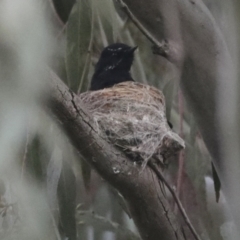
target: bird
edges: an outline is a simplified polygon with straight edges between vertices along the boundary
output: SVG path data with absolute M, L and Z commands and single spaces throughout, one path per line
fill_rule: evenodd
M 95 71 L 91 80 L 90 89 L 92 91 L 99 90 L 111 87 L 116 84 L 128 81 L 134 81 L 131 75 L 130 71 L 134 58 L 134 53 L 138 46 L 132 47 L 122 43 L 114 43 L 104 48 L 97 63 L 95 67 Z

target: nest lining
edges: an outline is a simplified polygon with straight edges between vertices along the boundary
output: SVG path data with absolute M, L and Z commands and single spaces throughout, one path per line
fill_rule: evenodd
M 87 108 L 91 114 L 97 127 L 98 133 L 103 137 L 107 139 L 116 146 L 120 148 L 135 161 L 142 161 L 144 166 L 145 166 L 150 158 L 155 158 L 162 162 L 167 160 L 171 155 L 175 154 L 184 147 L 184 142 L 178 135 L 171 131 L 167 123 L 165 115 L 165 102 L 163 94 L 158 89 L 142 84 L 134 82 L 125 82 L 113 86 L 112 88 L 108 88 L 98 91 L 86 92 L 80 95 L 80 99 L 84 102 Z

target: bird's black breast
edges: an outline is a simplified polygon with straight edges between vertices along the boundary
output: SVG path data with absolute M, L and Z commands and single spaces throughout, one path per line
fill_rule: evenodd
M 107 71 L 107 72 L 100 74 L 95 73 L 92 78 L 90 89 L 90 90 L 94 91 L 95 90 L 100 90 L 102 89 L 111 87 L 116 84 L 123 82 L 130 81 L 134 81 L 131 76 L 129 72 L 123 71 Z

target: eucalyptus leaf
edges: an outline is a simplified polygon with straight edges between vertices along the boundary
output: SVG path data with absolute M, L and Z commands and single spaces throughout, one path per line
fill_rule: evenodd
M 98 26 L 101 38 L 102 45 L 106 47 L 108 45 L 109 45 L 107 37 L 105 31 L 103 27 L 103 24 L 100 16 L 98 12 L 97 13 L 97 18 Z
M 194 119 L 193 115 L 191 115 L 190 122 L 190 132 L 189 137 L 189 141 L 193 146 L 195 143 L 195 142 L 198 131 L 197 125 Z
M 49 158 L 48 154 L 44 148 L 41 140 L 39 136 L 37 134 L 32 140 L 29 145 L 28 148 L 26 162 L 26 172 L 31 173 L 31 176 L 33 176 L 40 182 L 44 182 L 44 170 L 45 160 Z
M 64 158 L 62 171 L 60 176 L 59 181 L 57 192 L 58 196 L 59 212 L 59 227 L 61 234 L 65 236 L 67 238 L 73 240 L 77 240 L 76 225 L 75 213 L 76 207 L 76 179 L 72 168 L 69 164 L 66 159 L 65 160 Z
M 69 86 L 74 92 L 86 91 L 88 86 L 87 73 L 89 68 L 90 62 L 90 55 L 92 42 L 93 26 L 93 17 L 94 17 L 92 0 L 78 0 L 74 6 L 70 15 L 68 24 L 67 29 L 67 33 L 66 64 Z
M 118 33 L 119 29 L 119 25 L 117 21 L 117 14 L 115 9 L 114 4 L 112 0 L 102 0 L 100 1 L 95 1 L 94 3 L 98 13 L 98 15 L 102 29 L 104 32 L 106 36 L 108 44 L 116 42 L 116 37 Z
M 172 105 L 174 101 L 174 97 L 176 93 L 176 84 L 174 80 L 172 79 L 170 80 L 169 80 L 166 84 L 163 89 L 163 93 L 165 97 L 166 101 L 166 116 L 169 121 L 170 119 L 172 107 Z

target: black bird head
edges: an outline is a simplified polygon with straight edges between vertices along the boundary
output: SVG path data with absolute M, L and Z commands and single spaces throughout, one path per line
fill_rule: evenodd
M 104 88 L 111 87 L 115 84 L 122 82 L 129 81 L 133 81 L 130 73 L 130 69 L 133 62 L 134 56 L 134 52 L 138 47 L 131 47 L 127 45 L 120 43 L 116 43 L 111 45 L 110 45 L 103 50 L 101 54 L 100 58 L 96 65 L 94 74 L 91 81 L 91 85 L 90 90 L 99 90 Z

